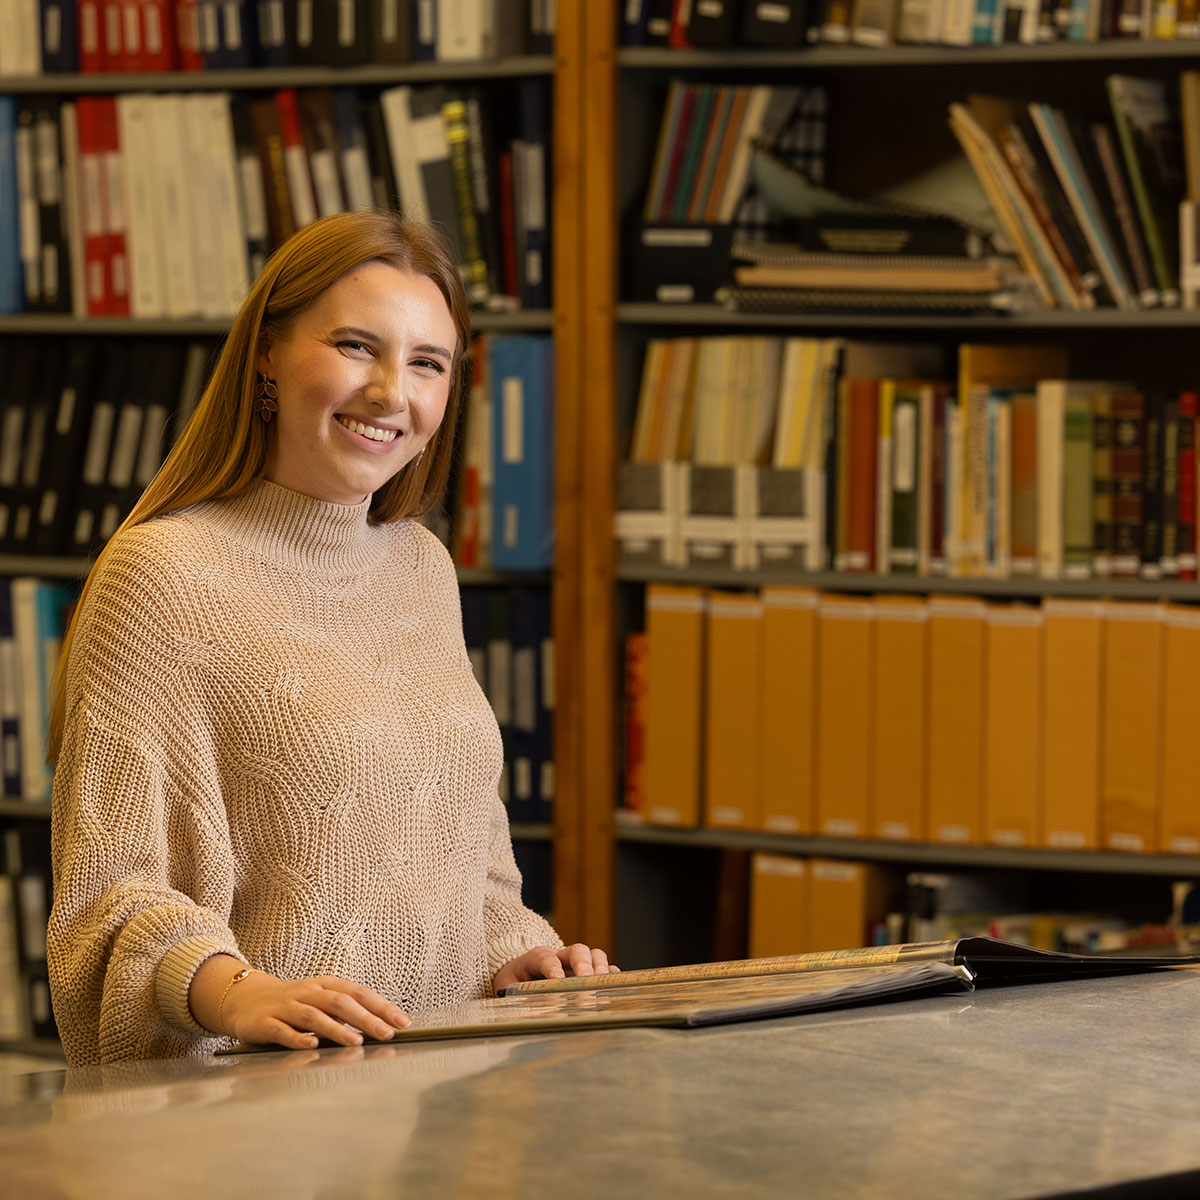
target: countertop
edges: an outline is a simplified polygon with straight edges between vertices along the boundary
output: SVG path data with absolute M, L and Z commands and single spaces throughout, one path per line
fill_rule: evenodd
M 119 1064 L 0 1078 L 0 1195 L 21 1200 L 50 1196 L 122 1200 L 280 1196 L 295 1198 L 617 1196 L 1014 1198 L 1051 1195 L 1200 1169 L 1200 969 L 1008 987 L 699 1030 L 626 1029 Z M 1167 1193 L 1200 1195 L 1199 1173 L 1184 1190 Z

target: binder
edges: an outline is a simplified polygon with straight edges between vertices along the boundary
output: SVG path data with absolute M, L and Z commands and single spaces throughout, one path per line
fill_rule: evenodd
M 775 47 L 799 47 L 805 43 L 807 26 L 807 0 L 745 0 L 741 28 L 741 41 L 750 46 L 764 45 Z
M 645 760 L 644 771 L 646 821 L 654 825 L 697 826 L 701 811 L 701 738 L 703 715 L 705 594 L 701 588 L 653 584 L 646 589 L 646 630 L 648 641 Z
M 1162 813 L 1157 850 L 1170 854 L 1200 854 L 1200 777 L 1195 768 L 1195 682 L 1200 676 L 1200 613 L 1187 605 L 1170 604 L 1165 609 L 1163 680 Z
M 805 835 L 813 832 L 817 752 L 817 593 L 810 588 L 763 587 L 761 754 L 761 829 L 775 833 Z
M 412 44 L 414 61 L 433 61 L 436 57 L 438 12 L 437 0 L 415 0 L 412 11 L 413 27 Z
M 757 828 L 761 824 L 761 749 L 763 685 L 763 603 L 757 595 L 710 591 L 707 598 L 704 751 L 704 824 L 717 828 Z
M 41 36 L 41 68 L 44 73 L 71 73 L 79 70 L 78 17 L 76 0 L 40 0 L 39 8 Z
M 0 96 L 0 313 L 19 312 L 23 304 L 18 187 L 14 149 L 16 121 L 16 102 L 12 96 Z
M 922 598 L 896 595 L 879 595 L 874 598 L 874 647 L 872 687 L 872 719 L 871 836 L 885 840 L 926 841 L 927 716 L 928 712 L 928 610 Z
M 986 677 L 984 769 L 984 837 L 991 844 L 1028 847 L 1035 844 L 1040 824 L 1040 801 L 1042 724 L 1042 614 L 1039 608 L 1022 605 L 988 604 L 986 612 Z
M 929 603 L 930 672 L 929 677 L 929 801 L 928 834 L 932 841 L 979 845 L 983 834 L 983 730 L 985 683 L 984 632 L 985 602 L 973 597 L 930 596 Z
M 735 44 L 741 19 L 741 0 L 692 0 L 691 12 L 687 24 L 687 38 L 696 48 L 728 48 Z
M 258 65 L 268 67 L 281 67 L 291 65 L 296 11 L 295 0 L 255 0 L 255 58 Z
M 414 12 L 413 0 L 369 0 L 369 46 L 370 60 L 376 62 L 410 62 L 413 58 Z
M 866 836 L 871 826 L 870 800 L 872 760 L 871 695 L 874 608 L 870 598 L 845 596 L 822 596 L 818 607 L 817 694 L 817 779 L 815 805 L 816 831 L 820 835 L 845 838 Z
M 810 934 L 807 952 L 821 952 L 870 943 L 870 926 L 882 919 L 887 910 L 887 879 L 882 869 L 871 864 L 814 858 L 809 861 Z
M 371 23 L 372 19 L 372 0 L 339 0 L 335 3 L 317 0 L 315 17 L 315 38 L 320 61 L 324 64 L 334 67 L 363 64 L 371 61 L 372 53 Z
M 552 566 L 554 554 L 554 345 L 551 337 L 536 335 L 497 335 L 490 340 L 493 429 L 493 467 L 492 566 L 498 570 L 546 570 Z
M 1104 602 L 1104 666 L 1103 751 L 1101 785 L 1101 831 L 1104 848 L 1147 853 L 1157 844 L 1161 793 L 1162 684 L 1165 608 L 1157 603 L 1109 601 Z
M 803 858 L 759 852 L 752 855 L 751 868 L 750 922 L 748 951 L 751 957 L 773 957 L 807 952 L 810 940 L 809 926 L 811 915 L 807 862 Z

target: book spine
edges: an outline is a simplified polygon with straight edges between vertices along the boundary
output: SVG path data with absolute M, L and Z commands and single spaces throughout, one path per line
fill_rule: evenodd
M 1137 578 L 1140 572 L 1143 506 L 1144 398 L 1138 393 L 1119 393 L 1112 399 L 1113 441 L 1112 463 L 1113 479 L 1113 542 L 1112 575 L 1121 578 Z
M 1063 414 L 1063 507 L 1062 536 L 1063 576 L 1068 579 L 1085 579 L 1091 576 L 1093 556 L 1093 510 L 1094 502 L 1092 460 L 1093 433 L 1090 395 L 1075 393 L 1068 389 Z
M 1113 503 L 1113 474 L 1112 409 L 1111 394 L 1102 391 L 1093 398 L 1092 413 L 1092 573 L 1099 578 L 1112 574 Z
M 1196 449 L 1196 428 L 1198 401 L 1197 392 L 1185 391 L 1179 397 L 1178 470 L 1178 527 L 1177 550 L 1178 576 L 1181 580 L 1193 580 L 1197 578 L 1196 532 L 1197 528 Z
M 1177 396 L 1170 396 L 1165 399 L 1163 410 L 1161 478 L 1162 482 L 1160 569 L 1162 577 L 1172 579 L 1178 577 L 1179 489 L 1179 400 Z
M 1162 521 L 1164 402 L 1161 394 L 1150 393 L 1145 396 L 1142 528 L 1141 557 L 1141 578 L 1148 580 L 1161 579 Z

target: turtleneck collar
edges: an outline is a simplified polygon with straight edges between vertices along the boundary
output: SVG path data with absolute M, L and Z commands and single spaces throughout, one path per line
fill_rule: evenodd
M 264 558 L 285 567 L 323 573 L 354 573 L 371 565 L 377 560 L 383 540 L 381 528 L 367 524 L 370 496 L 358 505 L 343 505 L 304 495 L 262 478 L 237 495 L 209 503 L 205 514 L 222 533 Z

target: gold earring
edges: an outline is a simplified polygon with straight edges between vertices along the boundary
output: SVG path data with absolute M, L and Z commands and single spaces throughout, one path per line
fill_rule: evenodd
M 259 414 L 264 422 L 269 422 L 277 409 L 278 390 L 276 382 L 259 371 L 259 380 L 253 403 L 254 411 Z

